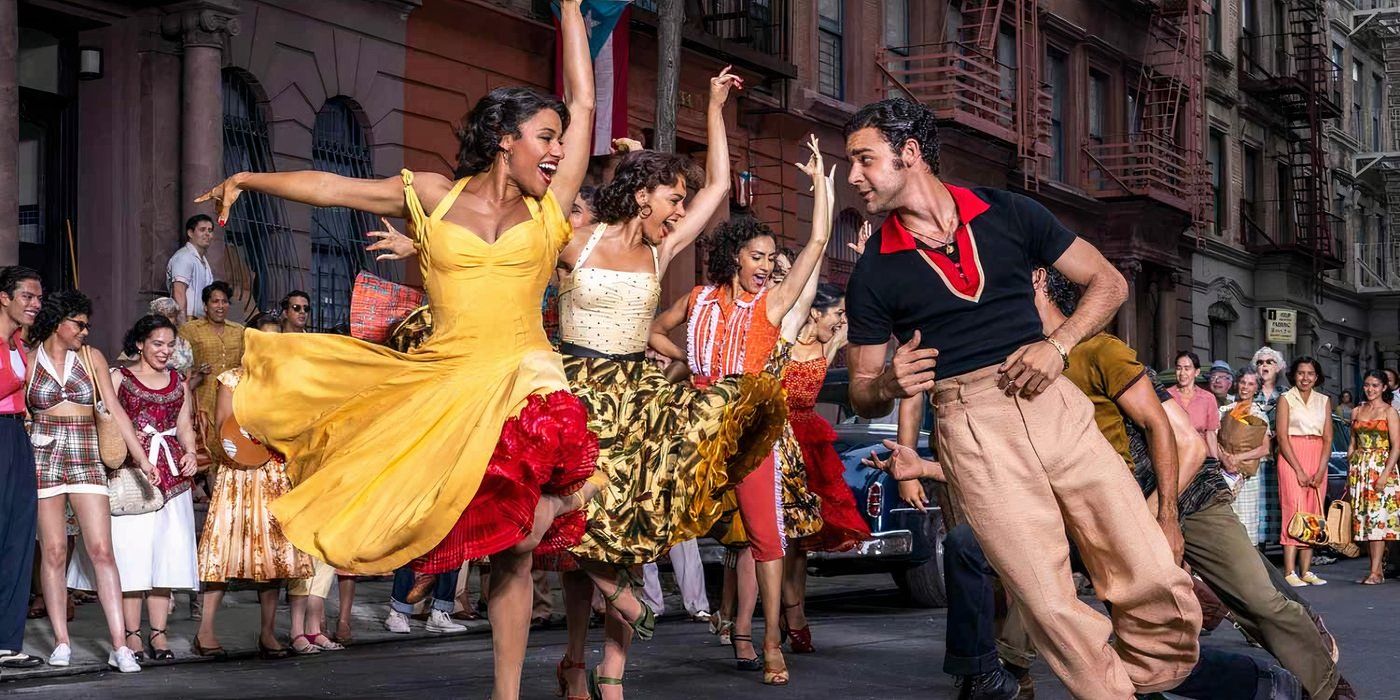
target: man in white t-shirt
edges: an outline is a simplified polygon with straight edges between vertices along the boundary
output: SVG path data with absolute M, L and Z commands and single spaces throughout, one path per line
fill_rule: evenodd
M 185 228 L 187 243 L 170 258 L 167 267 L 167 286 L 180 309 L 178 323 L 182 325 L 190 319 L 204 316 L 202 297 L 203 290 L 215 279 L 207 258 L 207 252 L 214 238 L 214 221 L 209 215 L 199 214 L 188 218 Z

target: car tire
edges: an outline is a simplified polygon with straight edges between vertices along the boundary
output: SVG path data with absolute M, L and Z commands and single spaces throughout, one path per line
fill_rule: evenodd
M 933 548 L 933 555 L 924 563 L 891 573 L 896 585 L 912 607 L 925 608 L 940 608 L 947 607 L 948 602 L 943 569 L 944 541 L 946 534 L 941 515 L 936 511 L 930 513 L 925 522 L 925 535 Z

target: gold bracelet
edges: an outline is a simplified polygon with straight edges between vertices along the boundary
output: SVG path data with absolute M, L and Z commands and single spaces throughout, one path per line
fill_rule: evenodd
M 1046 336 L 1045 341 L 1049 343 L 1058 351 L 1062 358 L 1063 362 L 1063 369 L 1067 370 L 1070 365 L 1069 355 L 1063 344 L 1051 337 Z

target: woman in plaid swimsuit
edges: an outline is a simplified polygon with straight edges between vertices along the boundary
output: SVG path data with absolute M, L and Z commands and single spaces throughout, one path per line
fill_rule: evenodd
M 32 327 L 31 338 L 38 344 L 28 365 L 27 404 L 33 416 L 32 434 L 38 483 L 38 530 L 41 549 L 41 584 L 56 643 L 49 665 L 68 666 L 71 654 L 65 609 L 67 549 L 65 506 L 70 504 L 77 515 L 87 553 L 96 571 L 97 587 L 113 647 L 107 663 L 122 672 L 140 671 L 131 649 L 125 647 L 121 588 L 110 536 L 111 517 L 106 476 L 99 454 L 94 409 L 98 393 L 95 382 L 101 382 L 101 394 L 115 397 L 105 356 L 95 348 L 90 350 L 91 369 L 78 356 L 88 334 L 91 301 L 79 291 L 63 291 L 45 299 Z M 157 474 L 119 402 L 105 406 L 114 417 L 133 460 L 149 478 Z

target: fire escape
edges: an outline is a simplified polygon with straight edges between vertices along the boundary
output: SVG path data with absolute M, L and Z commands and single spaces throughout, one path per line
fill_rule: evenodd
M 1358 44 L 1367 44 L 1378 48 L 1383 58 L 1386 84 L 1385 104 L 1383 114 L 1390 130 L 1386 140 L 1376 135 L 1371 151 L 1357 154 L 1354 169 L 1356 179 L 1384 192 L 1386 200 L 1385 228 L 1390 234 L 1373 241 L 1357 241 L 1353 248 L 1353 280 L 1361 291 L 1400 291 L 1400 235 L 1400 182 L 1400 150 L 1395 139 L 1400 133 L 1400 8 L 1389 2 L 1388 8 L 1354 11 L 1351 35 Z M 1373 109 L 1381 110 L 1383 105 L 1372 105 Z
M 1091 194 L 1102 199 L 1148 198 L 1189 214 L 1190 230 L 1200 245 L 1210 227 L 1212 213 L 1209 169 L 1203 157 L 1201 126 L 1204 122 L 1204 63 L 1202 28 L 1206 11 L 1201 0 L 1157 0 L 1146 2 L 1149 17 L 1142 63 L 1133 94 L 1135 102 L 1126 137 L 1091 140 L 1084 145 L 1086 180 Z
M 1039 79 L 1042 57 L 1037 19 L 1038 0 L 965 0 L 960 8 L 961 23 L 954 34 L 944 41 L 881 49 L 877 54 L 877 64 L 885 79 L 888 97 L 903 96 L 932 107 L 942 126 L 983 134 L 1014 149 L 1015 164 L 1025 189 L 1037 191 L 1044 162 L 1049 156 L 1050 95 Z
M 1321 290 L 1320 282 L 1325 271 L 1340 268 L 1342 261 L 1341 249 L 1332 233 L 1332 216 L 1328 207 L 1328 176 L 1324 141 L 1327 122 L 1341 117 L 1334 86 L 1341 70 L 1328 57 L 1323 35 L 1326 24 L 1325 0 L 1294 0 L 1286 9 L 1284 26 L 1271 35 L 1241 37 L 1240 55 L 1244 58 L 1239 80 L 1241 89 L 1259 101 L 1264 111 L 1275 116 L 1287 141 L 1286 165 L 1290 180 L 1280 184 L 1279 199 L 1292 202 L 1291 219 L 1281 220 L 1272 234 L 1244 211 L 1241 221 L 1247 247 L 1258 253 L 1295 253 L 1310 261 L 1317 292 Z

